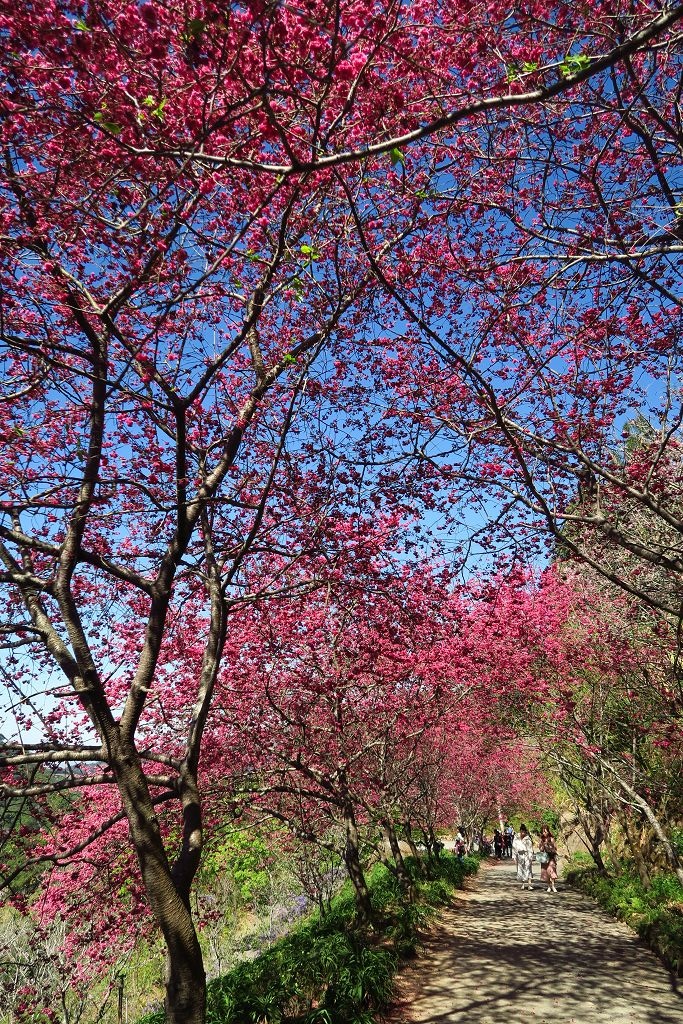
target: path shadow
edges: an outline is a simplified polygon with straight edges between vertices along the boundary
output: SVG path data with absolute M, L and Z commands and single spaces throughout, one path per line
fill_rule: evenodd
M 564 888 L 555 896 L 538 887 L 531 892 L 521 891 L 508 861 L 486 869 L 471 890 L 432 932 L 412 976 L 419 991 L 409 1015 L 414 1024 L 492 1024 L 519 1018 L 527 1022 L 561 1024 L 683 1024 L 683 998 L 671 988 L 665 969 L 627 927 L 611 919 L 583 894 Z

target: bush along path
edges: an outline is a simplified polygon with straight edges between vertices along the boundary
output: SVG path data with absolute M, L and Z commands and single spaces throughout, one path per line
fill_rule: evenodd
M 444 910 L 417 958 L 398 973 L 397 1002 L 389 1018 L 392 1024 L 496 1024 L 504 1020 L 524 1020 L 526 1024 L 663 1024 L 679 1024 L 683 1017 L 683 996 L 664 966 L 626 925 L 612 918 L 586 895 L 559 882 L 557 895 L 549 894 L 537 884 L 532 892 L 521 891 L 509 862 L 486 866 L 458 899 L 455 906 Z
M 653 876 L 648 887 L 633 873 L 626 870 L 614 876 L 602 874 L 593 868 L 577 867 L 567 872 L 567 881 L 596 899 L 606 910 L 629 925 L 663 961 L 675 977 L 683 978 L 683 886 L 674 874 L 662 874 Z
M 442 907 L 451 902 L 455 888 L 461 888 L 465 877 L 478 870 L 479 860 L 470 856 L 461 861 L 445 852 L 428 864 L 429 878 L 419 876 L 410 860 L 406 861 L 414 882 L 414 901 L 408 902 L 395 876 L 379 863 L 368 875 L 374 920 L 368 925 L 360 926 L 356 919 L 356 906 L 350 883 L 346 883 L 323 918 L 314 915 L 254 960 L 240 964 L 227 974 L 208 983 L 207 1024 L 372 1024 L 377 1013 L 387 1008 L 393 995 L 393 978 L 402 958 L 415 953 L 420 928 Z M 137 1024 L 164 1024 L 162 1012 L 144 1016 Z

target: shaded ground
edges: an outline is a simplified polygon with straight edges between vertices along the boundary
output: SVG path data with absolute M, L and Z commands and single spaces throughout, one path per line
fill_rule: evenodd
M 470 880 L 453 909 L 446 910 L 430 933 L 419 956 L 399 974 L 397 1003 L 390 1024 L 497 1024 L 521 1021 L 534 1024 L 683 1024 L 683 992 L 677 992 L 667 971 L 626 926 L 612 919 L 583 894 L 565 888 L 560 881 L 557 895 L 549 894 L 536 882 L 534 892 L 520 891 L 510 860 L 483 866 L 479 876 Z

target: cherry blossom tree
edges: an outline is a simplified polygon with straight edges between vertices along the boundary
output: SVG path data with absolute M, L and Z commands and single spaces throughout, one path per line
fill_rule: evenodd
M 541 807 L 552 804 L 552 794 L 543 773 L 538 750 L 523 738 L 501 734 L 493 728 L 493 723 L 489 721 L 478 728 L 470 725 L 452 740 L 443 763 L 446 767 L 448 780 L 441 778 L 442 799 L 450 805 L 448 817 L 455 825 L 464 829 L 464 835 L 472 842 L 490 822 L 497 822 L 501 815 L 507 819 L 517 814 L 528 818 Z
M 565 605 L 565 620 L 552 626 L 555 638 L 549 650 L 555 676 L 548 709 L 532 719 L 546 762 L 557 772 L 568 792 L 572 794 L 596 864 L 603 869 L 601 845 L 609 839 L 610 821 L 618 821 L 644 884 L 649 885 L 648 871 L 632 832 L 636 821 L 650 834 L 671 870 L 683 878 L 683 867 L 672 830 L 680 825 L 680 768 L 683 744 L 675 658 L 671 655 L 676 646 L 671 624 L 664 621 L 655 632 L 648 621 L 643 623 L 637 604 L 621 595 L 620 601 L 593 588 L 582 573 L 561 581 L 551 573 L 546 576 L 543 591 L 548 602 L 558 610 Z
M 681 606 L 680 426 L 681 422 L 680 314 L 680 32 L 676 29 L 554 102 L 532 105 L 507 118 L 477 117 L 442 143 L 437 166 L 416 150 L 406 153 L 405 185 L 428 192 L 422 231 L 411 233 L 395 253 L 380 255 L 377 236 L 361 228 L 369 259 L 400 324 L 397 357 L 383 368 L 404 446 L 453 497 L 452 524 L 458 522 L 464 494 L 477 495 L 483 509 L 480 542 L 484 548 L 497 542 L 525 553 L 557 543 L 645 603 L 678 618 Z M 506 64 L 511 89 L 530 89 L 594 64 L 596 57 L 624 40 L 626 8 L 597 9 L 594 28 L 574 25 L 564 64 L 554 64 L 542 40 L 520 37 L 517 55 Z M 648 441 L 634 451 L 633 426 L 640 419 L 648 424 Z M 648 581 L 659 568 L 667 573 L 668 587 L 652 589 Z M 348 196 L 359 215 L 371 198 Z
M 289 824 L 299 838 L 327 846 L 331 835 L 344 843 L 333 848 L 343 860 L 356 891 L 360 918 L 369 919 L 372 913 L 362 865 L 368 854 L 384 859 L 409 894 L 412 886 L 403 858 L 401 839 L 416 853 L 413 830 L 417 828 L 428 851 L 434 850 L 437 831 L 464 820 L 480 826 L 501 810 L 527 809 L 550 799 L 550 791 L 539 765 L 539 751 L 529 731 L 529 709 L 545 702 L 548 683 L 543 677 L 542 653 L 553 644 L 548 634 L 561 624 L 556 615 L 545 619 L 543 598 L 527 576 L 457 589 L 448 575 L 430 571 L 359 575 L 354 574 L 324 591 L 259 608 L 219 686 L 216 698 L 226 762 L 236 757 L 256 731 L 259 739 L 244 770 L 259 795 L 259 806 Z
M 467 693 L 470 683 L 457 647 L 458 600 L 440 579 L 426 570 L 387 578 L 371 564 L 363 575 L 355 558 L 352 576 L 313 595 L 271 603 L 259 609 L 240 639 L 240 655 L 227 671 L 215 698 L 224 744 L 231 735 L 237 750 L 248 744 L 254 760 L 245 767 L 259 793 L 259 806 L 288 822 L 300 838 L 323 843 L 329 834 L 344 835 L 343 845 L 339 851 L 356 892 L 360 918 L 371 919 L 370 897 L 363 871 L 363 838 L 374 831 L 382 846 L 390 847 L 398 876 L 409 891 L 410 880 L 404 866 L 394 819 L 425 734 Z
M 39 799 L 57 790 L 103 792 L 100 819 L 68 849 L 57 846 L 46 855 L 61 866 L 108 830 L 136 854 L 143 890 L 167 945 L 166 1016 L 171 1023 L 203 1021 L 206 982 L 189 899 L 203 844 L 200 760 L 215 687 L 236 610 L 286 589 L 292 558 L 308 568 L 295 585 L 313 588 L 359 539 L 367 507 L 353 518 L 348 507 L 389 447 L 402 460 L 406 423 L 419 424 L 407 440 L 421 456 L 423 431 L 486 439 L 487 453 L 472 473 L 505 491 L 510 458 L 534 512 L 549 502 L 529 473 L 530 451 L 554 466 L 578 463 L 595 473 L 601 449 L 578 449 L 577 433 L 611 424 L 628 367 L 655 373 L 660 363 L 641 356 L 655 329 L 657 353 L 674 352 L 667 263 L 675 252 L 675 179 L 667 178 L 670 102 L 657 122 L 658 89 L 669 94 L 680 5 L 532 3 L 514 17 L 497 1 L 474 7 L 465 0 L 317 0 L 312 4 L 47 0 L 21 0 L 0 14 L 3 47 L 0 314 L 2 352 L 0 549 L 5 661 L 2 670 L 20 736 L 0 753 L 4 796 Z M 398 519 L 411 503 L 432 499 L 431 473 L 452 476 L 439 449 L 439 468 L 405 477 L 379 467 L 374 499 Z M 605 287 L 619 295 L 609 324 L 571 300 L 573 259 L 581 257 L 594 277 L 603 264 L 618 271 Z M 598 189 L 606 165 L 605 188 L 643 172 L 642 187 L 601 249 L 606 230 Z M 183 656 L 196 667 L 192 691 L 175 702 L 173 740 L 155 744 L 159 706 L 174 699 L 172 672 Z M 568 268 L 559 291 L 529 240 L 543 235 L 545 210 Z M 640 139 L 629 177 L 603 155 L 624 128 L 623 106 L 633 113 L 629 139 Z M 173 625 L 194 603 L 204 606 L 192 652 L 175 649 Z M 553 294 L 569 309 L 559 346 L 541 344 Z M 645 271 L 655 298 L 632 311 L 619 269 L 638 282 Z M 417 417 L 376 405 L 397 386 L 420 399 Z M 457 352 L 441 324 L 467 335 L 463 315 L 481 312 L 467 352 Z M 664 194 L 668 203 L 663 228 L 633 211 Z M 588 168 L 578 187 L 565 160 L 583 144 Z M 589 145 L 581 127 L 596 109 L 606 127 Z M 519 154 L 540 154 L 528 196 Z M 546 197 L 557 183 L 561 209 L 577 212 L 560 223 Z M 22 734 L 38 718 L 46 719 L 43 740 L 31 744 Z M 511 255 L 502 261 L 486 238 L 510 238 Z M 365 450 L 351 470 L 335 449 Z M 589 228 L 577 227 L 584 204 L 590 184 Z M 560 426 L 546 445 L 542 417 Z M 434 367 L 417 345 L 425 340 L 434 348 Z M 597 366 L 602 386 L 589 386 Z M 520 421 L 532 409 L 530 432 Z

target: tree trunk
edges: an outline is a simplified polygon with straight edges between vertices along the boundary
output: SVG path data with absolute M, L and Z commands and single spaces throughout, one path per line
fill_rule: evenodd
M 421 877 L 423 877 L 425 873 L 421 858 L 413 837 L 411 824 L 407 821 L 403 826 L 404 833 L 406 841 L 411 851 L 411 855 L 415 862 L 416 870 Z
M 430 825 L 429 831 L 430 849 L 433 853 L 434 859 L 437 860 L 440 858 L 441 850 L 443 849 L 443 845 L 435 834 Z
M 597 816 L 589 810 L 585 814 L 582 808 L 577 807 L 577 819 L 587 839 L 589 851 L 594 862 L 601 874 L 607 874 L 607 870 L 602 857 L 601 848 L 604 837 L 602 825 Z
M 206 1009 L 206 980 L 201 951 L 193 927 L 191 935 L 183 926 L 183 922 L 175 921 L 173 927 L 164 931 L 167 947 L 164 982 L 165 986 L 165 995 L 164 1004 L 166 1024 L 204 1024 Z
M 387 818 L 382 823 L 383 829 L 388 840 L 396 868 L 397 874 L 401 887 L 408 896 L 410 903 L 414 902 L 415 895 L 413 882 L 407 869 L 405 863 L 400 847 L 396 833 L 391 820 Z
M 625 813 L 619 813 L 618 815 L 629 849 L 630 850 L 643 888 L 647 890 L 651 887 L 651 881 L 648 869 L 642 854 L 637 838 L 633 834 L 632 823 L 628 809 Z
M 190 911 L 189 898 L 190 879 L 184 879 L 185 892 L 181 892 L 173 877 L 163 844 L 158 821 L 136 752 L 128 749 L 111 758 L 150 906 L 166 942 L 165 995 L 166 1024 L 204 1024 L 206 1008 L 206 980 L 202 955 Z
M 683 884 L 683 866 L 675 848 L 649 803 L 631 786 L 617 776 L 619 784 L 635 805 L 642 813 L 652 828 L 664 851 L 668 862 L 670 866 L 676 874 L 679 881 Z
M 618 861 L 615 853 L 613 841 L 610 830 L 608 828 L 604 833 L 602 843 L 605 847 L 608 864 L 614 864 Z M 606 872 L 608 875 L 609 872 L 606 867 Z
M 436 845 L 436 839 L 433 832 L 429 826 L 420 826 L 424 846 L 427 854 L 426 861 L 426 876 L 433 877 L 434 868 L 439 852 L 438 845 Z
M 596 841 L 591 841 L 591 855 L 598 870 L 601 874 L 606 875 L 608 874 L 607 869 L 602 856 L 601 849 L 601 845 L 599 839 Z
M 348 874 L 355 891 L 357 914 L 361 923 L 369 923 L 372 919 L 372 908 L 370 895 L 362 867 L 359 850 L 358 835 L 353 808 L 348 804 L 344 810 L 344 816 L 346 828 L 346 844 L 344 854 L 344 860 Z

